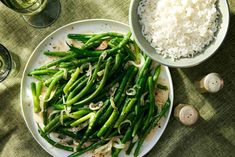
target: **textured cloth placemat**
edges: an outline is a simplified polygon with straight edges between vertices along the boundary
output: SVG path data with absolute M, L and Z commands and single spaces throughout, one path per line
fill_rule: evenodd
M 191 127 L 187 127 L 182 125 L 172 116 L 164 133 L 156 145 L 146 156 L 149 157 L 204 157 L 231 157 L 235 155 L 235 57 L 235 0 L 229 0 L 231 13 L 230 26 L 227 37 L 217 53 L 207 61 L 193 68 L 181 69 L 171 69 L 174 86 L 175 99 L 174 104 L 183 103 L 193 104 L 200 112 L 201 118 L 197 124 Z M 20 107 L 20 83 L 23 69 L 29 57 L 36 46 L 50 33 L 63 25 L 79 20 L 95 18 L 106 18 L 128 23 L 128 16 L 129 0 L 61 0 L 62 11 L 59 18 L 52 26 L 41 29 L 37 29 L 30 26 L 26 23 L 20 15 L 8 9 L 0 3 L 0 43 L 4 45 L 13 53 L 20 57 L 21 65 L 21 69 L 19 75 L 14 78 L 10 78 L 0 84 L 0 157 L 49 157 L 50 155 L 41 148 L 33 138 L 26 126 L 23 119 Z M 225 82 L 224 89 L 215 94 L 201 94 L 197 92 L 193 84 L 195 80 L 210 72 L 218 72 L 223 78 Z

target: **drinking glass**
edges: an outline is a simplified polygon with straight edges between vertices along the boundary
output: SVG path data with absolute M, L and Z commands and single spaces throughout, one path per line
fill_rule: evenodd
M 19 57 L 17 56 L 12 55 L 14 54 L 10 54 L 10 53 L 4 46 L 0 44 L 0 82 L 4 81 L 8 76 L 16 76 L 18 74 L 20 67 Z
M 58 18 L 60 11 L 60 4 L 59 0 L 0 0 L 4 5 L 18 13 L 22 14 L 25 21 L 34 27 L 46 27 L 50 25 Z

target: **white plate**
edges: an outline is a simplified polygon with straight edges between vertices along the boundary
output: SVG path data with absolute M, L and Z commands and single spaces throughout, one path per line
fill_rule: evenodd
M 28 128 L 37 142 L 50 154 L 56 157 L 63 157 L 68 156 L 71 152 L 66 151 L 54 147 L 48 143 L 39 135 L 36 123 L 34 119 L 33 112 L 33 104 L 31 95 L 30 84 L 32 81 L 36 81 L 32 78 L 26 75 L 35 68 L 49 60 L 48 57 L 44 56 L 42 52 L 49 50 L 61 50 L 66 49 L 65 40 L 67 40 L 67 33 L 96 33 L 112 31 L 113 32 L 127 33 L 129 30 L 129 26 L 125 24 L 118 22 L 109 20 L 101 19 L 90 19 L 92 20 L 87 20 L 75 22 L 64 26 L 58 29 L 46 37 L 36 48 L 30 57 L 25 67 L 21 84 L 21 91 L 20 96 L 21 100 L 21 107 L 24 118 Z M 164 131 L 167 125 L 170 115 L 172 109 L 173 99 L 173 88 L 171 76 L 168 67 L 163 66 L 162 71 L 160 76 L 166 80 L 169 85 L 170 89 L 170 95 L 171 105 L 170 109 L 165 118 L 162 118 L 161 123 L 161 128 L 154 129 L 149 136 L 145 141 L 140 151 L 140 156 L 142 156 L 149 152 L 159 139 Z M 122 157 L 126 156 L 124 151 L 118 156 Z M 84 154 L 83 157 L 88 156 L 88 154 Z

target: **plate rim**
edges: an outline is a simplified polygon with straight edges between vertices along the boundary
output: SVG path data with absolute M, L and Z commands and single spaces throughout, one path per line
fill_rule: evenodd
M 75 21 L 62 26 L 56 29 L 46 36 L 43 40 L 39 42 L 32 52 L 25 65 L 24 68 L 21 79 L 20 96 L 20 105 L 21 111 L 25 124 L 26 125 L 28 130 L 31 134 L 36 142 L 49 154 L 53 156 L 55 155 L 50 153 L 39 141 L 34 134 L 30 128 L 28 123 L 27 122 L 23 108 L 23 84 L 25 84 L 26 71 L 29 64 L 37 49 L 52 35 L 58 31 L 67 27 L 74 24 L 78 24 L 81 23 L 98 21 L 101 22 L 101 21 L 106 22 L 116 23 L 127 26 L 130 30 L 131 31 L 130 27 L 128 24 L 118 21 L 110 19 L 100 18 L 96 19 L 87 19 Z M 151 148 L 149 146 L 146 150 L 142 155 L 144 156 L 145 155 L 152 150 L 157 143 L 160 139 L 165 131 L 170 119 L 172 111 L 174 98 L 174 92 L 173 83 L 170 71 L 168 66 L 162 65 L 165 67 L 166 73 L 169 77 L 169 80 L 170 84 L 169 84 L 171 91 L 169 92 L 169 96 L 171 100 L 170 108 L 166 117 L 165 122 L 166 123 L 162 129 L 164 129 L 163 130 L 159 137 Z

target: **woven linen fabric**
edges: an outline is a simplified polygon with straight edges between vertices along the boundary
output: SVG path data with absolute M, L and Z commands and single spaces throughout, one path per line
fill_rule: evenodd
M 235 80 L 234 82 L 235 74 L 235 0 L 228 0 L 231 12 L 230 25 L 226 38 L 222 45 L 215 55 L 205 62 L 195 67 L 183 69 L 170 69 L 173 78 L 175 98 L 173 104 L 186 103 L 194 105 L 199 111 L 201 117 L 198 123 L 190 127 L 185 126 L 178 122 L 172 115 L 168 125 L 165 131 L 160 139 L 154 147 L 146 156 L 149 157 L 231 157 L 235 155 Z M 128 24 L 128 12 L 130 0 L 62 0 L 61 3 L 61 14 L 57 21 L 49 27 L 40 29 L 34 28 L 29 25 L 23 20 L 22 16 L 10 10 L 0 3 L 0 43 L 7 47 L 9 51 L 20 57 L 20 73 L 15 77 L 9 78 L 0 84 L 0 157 L 49 157 L 50 155 L 40 147 L 40 145 L 35 141 L 27 128 L 22 115 L 20 107 L 20 83 L 23 70 L 29 57 L 37 45 L 49 34 L 53 31 L 62 26 L 75 21 L 86 19 L 102 18 L 111 19 L 123 22 Z M 215 94 L 200 94 L 195 88 L 194 81 L 206 74 L 212 72 L 217 72 L 223 77 L 225 84 L 224 88 L 219 92 Z

